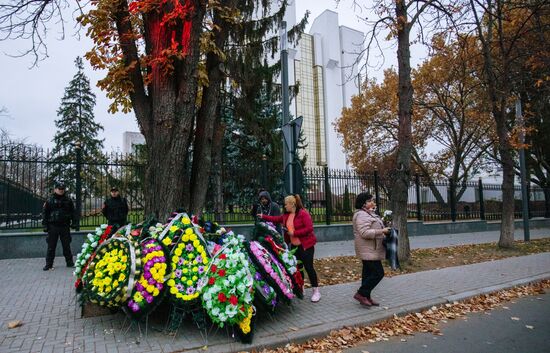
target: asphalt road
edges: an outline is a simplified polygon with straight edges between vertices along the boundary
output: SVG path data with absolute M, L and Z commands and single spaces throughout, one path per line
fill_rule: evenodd
M 484 313 L 469 314 L 465 319 L 451 320 L 447 323 L 440 325 L 443 336 L 435 336 L 431 334 L 418 334 L 414 336 L 400 336 L 384 342 L 368 343 L 343 351 L 347 353 L 427 353 L 431 352 L 438 353 L 477 353 L 494 352 L 503 353 L 514 352 L 531 353 L 550 352 L 550 293 L 537 296 L 532 296 L 519 299 L 514 303 L 510 302 L 503 304 L 507 309 L 501 307 Z M 400 340 L 406 338 L 406 343 Z

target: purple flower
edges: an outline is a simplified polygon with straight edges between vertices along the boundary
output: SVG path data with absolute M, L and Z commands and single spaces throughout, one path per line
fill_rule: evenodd
M 163 288 L 163 284 L 161 283 L 156 283 L 156 285 L 157 289 L 161 290 Z
M 143 275 L 146 280 L 148 280 L 152 278 L 151 275 L 151 273 L 149 272 L 144 272 L 144 273 Z
M 156 257 L 153 259 L 154 263 L 158 263 L 160 261 L 158 257 Z
M 272 306 L 276 306 L 277 304 L 277 303 L 276 299 L 273 299 L 271 303 Z
M 195 288 L 194 287 L 191 287 L 187 288 L 187 294 L 190 295 L 194 293 L 195 292 Z
M 260 273 L 258 272 L 257 271 L 254 277 L 255 280 L 258 281 L 262 280 L 262 277 Z
M 194 249 L 193 245 L 190 243 L 188 243 L 186 247 L 186 250 L 189 251 L 193 251 Z
M 151 278 L 148 279 L 148 283 L 152 285 L 154 285 L 156 283 L 155 279 L 151 277 Z
M 139 291 L 142 291 L 144 289 L 141 283 L 138 282 L 136 285 L 136 289 Z
M 201 274 L 204 272 L 204 267 L 203 266 L 199 266 L 198 269 L 198 273 Z
M 160 260 L 158 261 L 162 263 L 166 262 L 166 258 L 163 256 L 162 256 L 158 258 Z
M 176 286 L 176 287 L 180 292 L 183 291 L 184 288 L 182 284 L 178 283 Z
M 272 291 L 271 290 L 270 286 L 266 284 L 266 285 L 263 286 L 263 289 L 266 294 L 268 294 Z
M 203 260 L 201 256 L 199 254 L 196 258 L 197 263 L 202 263 Z
M 149 302 L 149 304 L 153 301 L 153 297 L 149 295 L 145 297 L 145 298 L 148 304 Z
M 148 260 L 146 264 L 146 265 L 150 266 L 150 267 L 154 265 L 154 262 L 152 260 Z
M 182 259 L 181 257 L 178 261 L 178 265 L 183 265 L 184 263 L 183 257 Z
M 134 303 L 131 308 L 134 312 L 136 312 L 140 310 L 139 305 L 138 305 L 135 303 Z
M 175 271 L 175 275 L 177 278 L 181 278 L 182 274 L 182 270 L 180 269 L 176 269 Z

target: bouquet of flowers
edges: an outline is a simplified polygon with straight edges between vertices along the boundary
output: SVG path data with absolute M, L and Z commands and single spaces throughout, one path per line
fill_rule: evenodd
M 257 241 L 252 241 L 246 245 L 250 258 L 257 269 L 271 286 L 276 290 L 279 297 L 289 303 L 290 299 L 294 298 L 292 281 L 286 271 L 277 258 Z
M 188 227 L 184 232 L 176 246 L 172 250 L 171 265 L 172 273 L 170 278 L 167 283 L 170 288 L 170 294 L 173 302 L 181 306 L 199 297 L 200 291 L 197 286 L 199 281 L 205 274 L 209 259 L 205 242 L 194 232 L 194 228 Z
M 73 273 L 76 278 L 74 285 L 78 293 L 82 288 L 82 278 L 89 264 L 95 256 L 95 252 L 98 246 L 102 244 L 106 239 L 112 235 L 113 227 L 104 224 L 99 227 L 97 227 L 94 234 L 90 233 L 87 236 L 82 246 L 82 250 L 77 256 L 74 273 Z
M 141 250 L 139 244 L 132 239 L 115 236 L 103 243 L 96 251 L 96 255 L 90 263 L 82 279 L 84 284 L 83 293 L 84 298 L 92 302 L 102 306 L 113 307 L 118 307 L 126 302 L 131 294 L 134 287 L 136 277 L 140 275 L 141 271 Z
M 202 305 L 213 322 L 222 327 L 226 324 L 233 325 L 239 325 L 240 330 L 245 334 L 251 332 L 250 323 L 254 310 L 252 305 L 254 294 L 254 274 L 251 270 L 246 254 L 242 247 L 244 236 L 231 234 L 224 241 L 224 245 L 212 259 L 204 280 L 201 284 L 202 288 Z
M 170 271 L 170 267 L 167 266 L 167 258 L 165 249 L 156 239 L 146 239 L 141 242 L 143 271 L 133 290 L 132 294 L 127 304 L 128 309 L 126 310 L 131 316 L 138 317 L 145 315 L 152 311 L 162 299 L 165 287 L 165 282 L 166 276 Z
M 383 220 L 385 226 L 387 227 L 391 227 L 392 223 L 392 211 L 390 210 L 385 210 L 383 214 L 382 220 Z

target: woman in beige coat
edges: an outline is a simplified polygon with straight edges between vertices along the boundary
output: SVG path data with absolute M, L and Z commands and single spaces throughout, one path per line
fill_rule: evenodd
M 380 304 L 373 300 L 371 296 L 372 291 L 384 276 L 384 270 L 381 262 L 385 257 L 386 252 L 383 243 L 384 236 L 390 232 L 390 228 L 385 228 L 382 220 L 375 212 L 376 204 L 372 195 L 367 193 L 362 193 L 357 196 L 355 203 L 356 210 L 353 216 L 353 229 L 355 244 L 356 255 L 362 262 L 362 284 L 358 291 L 353 297 L 361 304 L 367 306 L 377 306 Z

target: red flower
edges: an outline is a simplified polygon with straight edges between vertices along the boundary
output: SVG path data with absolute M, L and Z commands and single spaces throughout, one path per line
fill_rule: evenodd
M 230 299 L 229 297 L 229 301 L 232 305 L 236 306 L 238 302 L 238 298 L 234 295 L 231 295 Z
M 222 269 L 218 271 L 218 275 L 221 277 L 224 277 L 226 273 L 227 272 L 223 269 Z
M 217 266 L 216 265 L 212 265 L 211 268 L 211 272 L 215 273 L 217 270 Z
M 224 303 L 227 299 L 227 298 L 223 292 L 220 292 L 218 295 L 218 300 L 222 303 Z
M 222 254 L 218 257 L 222 260 L 225 260 L 226 258 L 226 254 Z
M 213 285 L 215 283 L 215 279 L 214 277 L 210 277 L 209 280 L 208 284 L 211 285 Z
M 243 304 L 240 309 L 242 312 L 245 312 L 245 308 Z

